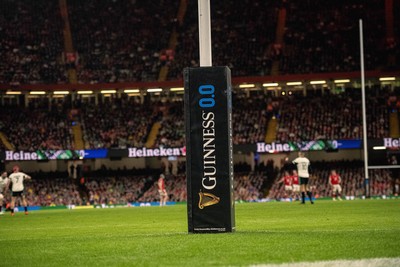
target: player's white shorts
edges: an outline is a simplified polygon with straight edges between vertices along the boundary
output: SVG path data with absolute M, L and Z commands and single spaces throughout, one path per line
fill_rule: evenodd
M 1 192 L 0 194 L 0 200 L 3 200 L 4 198 L 3 194 Z
M 292 186 L 285 185 L 285 191 L 292 191 Z
M 333 192 L 339 191 L 338 192 L 340 193 L 342 190 L 341 186 L 338 184 L 337 185 L 333 185 Z
M 292 185 L 294 193 L 295 192 L 300 192 L 300 185 L 296 184 L 294 184 L 295 185 Z
M 164 197 L 168 195 L 167 194 L 166 190 L 158 190 L 160 197 Z

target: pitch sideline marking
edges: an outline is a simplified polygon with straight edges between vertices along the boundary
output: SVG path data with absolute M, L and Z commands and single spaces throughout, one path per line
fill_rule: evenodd
M 349 267 L 379 267 L 396 266 L 400 266 L 400 258 L 371 258 L 373 259 L 349 260 L 336 260 L 328 261 L 306 262 L 289 263 L 277 264 L 266 264 L 250 265 L 250 267 L 340 267 L 344 266 Z

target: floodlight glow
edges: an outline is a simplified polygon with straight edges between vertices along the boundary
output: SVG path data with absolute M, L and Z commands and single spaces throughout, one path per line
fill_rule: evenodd
M 394 81 L 395 79 L 395 77 L 382 77 L 378 79 L 381 81 Z
M 104 94 L 115 94 L 116 92 L 116 90 L 101 90 L 101 93 Z
M 324 84 L 327 82 L 324 80 L 318 80 L 316 81 L 310 81 L 311 86 L 312 85 Z
M 263 85 L 261 86 L 266 87 L 275 87 L 279 85 L 278 83 L 263 83 Z
M 84 90 L 82 91 L 77 91 L 77 93 L 82 95 L 93 94 L 93 91 L 89 90 Z
M 66 95 L 70 93 L 69 91 L 54 91 L 53 94 L 56 95 Z
M 302 85 L 302 82 L 287 82 L 286 85 L 291 86 Z
M 31 91 L 30 94 L 33 95 L 44 95 L 45 93 L 45 91 Z
M 125 88 L 124 93 L 138 93 L 141 91 L 138 89 L 126 89 Z
M 151 88 L 147 89 L 147 92 L 161 92 L 162 90 L 162 88 Z
M 255 86 L 255 84 L 243 84 L 239 85 L 239 88 L 254 88 Z
M 339 80 L 334 80 L 334 83 L 349 83 L 350 81 L 350 79 L 337 79 Z
M 21 91 L 8 91 L 7 90 L 6 95 L 21 95 Z
M 171 90 L 169 91 L 184 91 L 184 88 L 182 87 L 174 87 L 169 89 Z
M 374 145 L 373 150 L 384 150 L 387 148 L 384 146 L 375 146 Z

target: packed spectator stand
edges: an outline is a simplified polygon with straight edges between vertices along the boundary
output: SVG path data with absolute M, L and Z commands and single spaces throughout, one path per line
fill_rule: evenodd
M 159 114 L 154 108 L 136 102 L 131 99 L 116 99 L 99 104 L 83 103 L 75 107 L 77 114 L 74 118 L 74 122 L 82 123 L 83 133 L 83 138 L 88 149 L 93 148 L 115 148 L 138 147 L 142 147 L 146 141 L 147 136 L 152 123 Z
M 149 1 L 77 1 L 68 1 L 68 8 L 74 46 L 79 56 L 77 64 L 78 80 L 82 83 L 107 83 L 131 81 L 153 81 L 158 79 L 159 70 L 161 66 L 160 52 L 167 48 L 169 36 L 177 10 L 178 1 L 160 1 L 156 3 Z
M 2 1 L 0 11 L 0 58 L 2 59 L 0 63 L 0 83 L 13 85 L 26 84 L 34 84 L 51 83 L 55 84 L 68 82 L 65 65 L 62 56 L 64 50 L 63 46 L 62 23 L 60 16 L 58 1 Z
M 55 149 L 74 149 L 71 127 L 77 123 L 82 125 L 84 142 L 86 149 L 140 147 L 146 143 L 152 125 L 157 122 L 162 124 L 154 146 L 180 147 L 184 146 L 184 118 L 182 101 L 170 102 L 163 103 L 158 101 L 142 103 L 136 101 L 132 98 L 113 98 L 101 103 L 96 104 L 88 102 L 75 101 L 72 109 L 70 102 L 48 104 L 48 99 L 44 98 L 40 101 L 32 102 L 28 107 L 14 106 L 0 106 L 0 127 L 16 150 Z M 340 94 L 332 94 L 328 91 L 325 95 L 310 97 L 298 95 L 274 97 L 258 94 L 248 96 L 239 91 L 233 95 L 233 144 L 253 144 L 264 141 L 268 130 L 267 125 L 269 120 L 273 118 L 279 121 L 275 140 L 282 142 L 295 141 L 306 141 L 324 139 L 332 140 L 343 139 L 362 139 L 362 118 L 359 90 L 349 89 L 345 92 Z M 367 133 L 369 138 L 380 138 L 387 137 L 389 132 L 389 117 L 390 109 L 388 102 L 390 95 L 386 88 L 372 88 L 368 94 Z M 271 111 L 268 107 L 272 102 L 274 106 Z M 75 112 L 71 117 L 71 110 Z
M 111 171 L 112 175 L 108 175 L 103 171 L 99 174 L 90 174 L 83 180 L 77 179 L 73 179 L 69 177 L 58 178 L 66 174 L 60 173 L 56 173 L 50 176 L 39 173 L 32 173 L 33 179 L 25 183 L 28 200 L 31 206 L 55 206 L 62 205 L 66 206 L 77 205 L 128 205 L 139 202 L 143 203 L 147 203 L 159 201 L 159 195 L 157 185 L 157 180 L 158 176 L 156 174 L 138 175 L 133 175 L 137 170 L 127 170 L 123 172 Z M 256 201 L 262 197 L 263 174 L 244 174 L 242 173 L 235 176 L 235 199 L 239 201 Z M 168 201 L 177 202 L 181 202 L 186 201 L 187 196 L 186 187 L 186 176 L 182 173 L 175 175 L 166 175 L 166 189 L 168 193 Z M 5 197 L 8 198 L 9 190 Z M 128 171 L 132 174 L 124 174 Z
M 93 0 L 84 1 L 68 0 L 65 8 L 69 17 L 71 40 L 65 36 L 65 22 L 58 1 L 5 0 L 0 5 L 0 83 L 14 88 L 28 84 L 86 84 L 158 81 L 163 67 L 168 67 L 166 80 L 182 79 L 182 68 L 199 66 L 198 53 L 197 1 L 188 1 L 182 22 L 178 20 L 179 1 L 161 1 L 155 4 L 151 1 Z M 227 0 L 213 2 L 212 16 L 213 58 L 214 65 L 225 65 L 231 68 L 233 77 L 239 77 L 359 71 L 358 19 L 363 18 L 368 33 L 365 40 L 367 70 L 385 69 L 398 70 L 400 59 L 397 39 L 388 35 L 384 1 L 373 0 L 363 3 L 355 0 L 327 3 L 323 1 L 240 1 Z M 14 149 L 27 151 L 76 148 L 72 126 L 81 125 L 85 149 L 142 147 L 147 143 L 153 124 L 161 125 L 152 147 L 181 147 L 185 145 L 184 113 L 182 99 L 174 100 L 164 97 L 142 100 L 124 95 L 94 101 L 68 96 L 61 100 L 42 97 L 22 100 L 18 103 L 0 105 L 0 129 Z M 233 143 L 238 146 L 266 141 L 269 120 L 278 120 L 274 141 L 281 142 L 327 139 L 362 139 L 360 91 L 349 86 L 340 93 L 327 87 L 317 93 L 292 90 L 291 95 L 274 94 L 261 90 L 249 93 L 244 90 L 233 90 Z M 75 182 L 62 178 L 33 180 L 28 189 L 28 200 L 34 205 L 124 204 L 128 202 L 158 200 L 156 185 L 146 186 L 145 177 L 125 175 L 119 176 L 95 176 L 87 181 L 88 196 L 83 199 Z M 367 138 L 382 138 L 390 135 L 389 116 L 400 109 L 398 89 L 379 85 L 367 86 Z M 273 184 L 276 177 L 272 171 L 266 176 L 264 170 L 237 172 L 235 179 L 235 200 L 255 201 L 267 196 L 271 199 L 280 199 L 283 193 L 281 185 Z M 363 182 L 361 166 L 338 169 L 344 178 L 345 195 L 360 196 Z M 392 195 L 389 172 L 382 170 L 372 172 L 371 186 L 373 195 Z M 180 173 L 167 180 L 167 189 L 173 202 L 186 200 L 185 176 Z M 313 184 L 316 195 L 324 197 L 331 195 L 325 177 L 328 170 L 321 167 Z M 399 16 L 394 16 L 394 36 L 399 36 Z M 287 13 L 282 28 L 277 27 L 283 10 Z M 174 31 L 178 36 L 171 52 L 171 36 Z M 393 3 L 394 13 L 399 14 L 400 3 Z M 67 52 L 68 41 L 73 51 Z M 76 73 L 76 78 L 71 78 L 71 71 Z M 5 146 L 0 140 L 0 150 Z
M 26 183 L 27 198 L 31 206 L 84 205 L 130 205 L 138 202 L 143 203 L 157 202 L 159 198 L 157 183 L 158 176 L 156 172 L 135 175 L 131 173 L 142 173 L 146 170 L 108 171 L 104 169 L 95 173 L 89 174 L 84 181 L 84 190 L 83 194 L 78 180 L 67 177 L 59 178 L 65 175 L 61 173 L 46 174 L 42 173 L 33 173 L 34 179 Z M 313 171 L 310 186 L 316 199 L 332 198 L 333 194 L 332 189 L 328 182 L 330 170 L 335 169 L 342 179 L 342 198 L 348 200 L 359 199 L 365 196 L 364 185 L 363 165 L 361 161 L 338 161 L 328 162 L 321 161 L 313 163 Z M 253 172 L 236 172 L 234 179 L 234 197 L 236 202 L 279 201 L 295 201 L 296 199 L 286 195 L 283 183 L 278 183 L 281 172 L 268 172 L 265 167 Z M 371 196 L 388 197 L 395 194 L 394 190 L 398 190 L 399 184 L 394 184 L 390 172 L 384 169 L 370 171 L 370 184 Z M 166 175 L 166 188 L 169 197 L 169 201 L 176 202 L 186 201 L 187 194 L 186 189 L 186 178 L 183 172 L 176 175 Z M 278 166 L 272 166 L 276 171 Z
M 287 1 L 287 18 L 285 38 L 285 45 L 280 63 L 281 73 L 311 73 L 352 71 L 360 69 L 359 48 L 359 29 L 358 20 L 363 18 L 364 28 L 369 30 L 364 39 L 366 49 L 365 60 L 365 68 L 369 70 L 381 67 L 386 59 L 382 43 L 385 37 L 385 24 L 384 1 L 375 0 L 367 2 L 351 1 L 328 2 L 320 1 Z
M 233 76 L 257 76 L 270 74 L 273 56 L 270 50 L 271 45 L 274 41 L 275 35 L 276 21 L 279 2 L 270 1 L 255 1 L 247 0 L 238 2 L 231 0 L 225 1 L 217 1 L 212 3 L 212 8 L 211 15 L 213 19 L 212 25 L 213 51 L 213 64 L 217 66 L 225 65 L 231 68 Z M 188 6 L 187 11 L 183 25 L 179 29 L 179 39 L 176 50 L 175 60 L 170 62 L 170 70 L 168 78 L 172 80 L 182 77 L 182 71 L 184 67 L 199 67 L 198 54 L 197 1 L 188 1 Z
M 30 1 L 3 1 L 0 16 L 1 53 L 0 82 L 6 84 L 18 84 L 41 83 L 55 84 L 68 82 L 68 68 L 76 69 L 78 83 L 103 83 L 149 81 L 156 81 L 163 66 L 169 66 L 168 80 L 175 80 L 182 77 L 183 67 L 198 66 L 197 1 L 185 1 L 185 12 L 179 14 L 179 1 L 162 1 L 156 4 L 149 1 L 86 1 L 68 0 L 64 10 L 54 1 L 50 3 L 44 0 Z M 392 52 L 398 55 L 398 40 L 385 34 L 385 21 L 386 15 L 384 1 L 375 0 L 362 3 L 356 0 L 327 3 L 323 1 L 240 1 L 225 0 L 212 3 L 212 28 L 214 65 L 225 65 L 231 68 L 233 76 L 261 76 L 273 74 L 286 74 L 354 71 L 359 70 L 358 19 L 364 19 L 368 33 L 365 40 L 367 70 L 398 66 L 397 59 L 387 61 Z M 70 26 L 71 40 L 64 36 L 65 22 L 60 10 L 67 11 Z M 283 9 L 286 15 L 280 23 L 284 26 L 279 29 L 279 14 Z M 172 45 L 169 40 L 174 31 L 177 35 L 177 41 Z M 170 55 L 164 58 L 171 45 L 175 47 Z M 399 32 L 395 17 L 393 34 Z M 273 70 L 274 61 L 279 62 L 277 71 Z M 393 10 L 399 10 L 398 3 L 393 3 Z M 65 51 L 68 41 L 71 51 Z M 178 14 L 184 18 L 178 22 Z
M 9 141 L 13 146 L 15 150 L 21 150 L 34 151 L 37 149 L 56 149 L 69 148 L 73 146 L 70 123 L 67 117 L 67 109 L 65 105 L 51 104 L 49 109 L 48 98 L 41 101 L 31 101 L 28 107 L 14 106 L 0 106 L 0 130 L 8 137 Z

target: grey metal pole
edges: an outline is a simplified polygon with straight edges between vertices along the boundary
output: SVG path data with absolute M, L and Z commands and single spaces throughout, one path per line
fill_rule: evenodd
M 365 84 L 365 79 L 364 58 L 363 35 L 363 23 L 361 18 L 359 21 L 360 43 L 360 58 L 361 76 L 361 80 L 362 102 L 362 109 L 363 131 L 363 144 L 364 160 L 365 182 L 365 193 L 368 198 L 369 196 L 369 185 L 368 162 L 368 157 L 367 134 L 367 130 L 366 111 L 366 107 Z
M 211 35 L 211 29 L 210 6 L 210 0 L 198 0 L 198 9 L 199 31 L 199 40 L 200 66 L 203 67 L 212 66 L 212 58 Z

